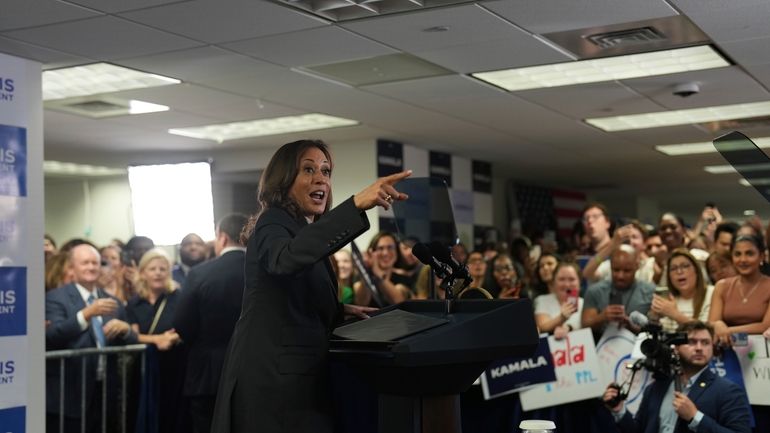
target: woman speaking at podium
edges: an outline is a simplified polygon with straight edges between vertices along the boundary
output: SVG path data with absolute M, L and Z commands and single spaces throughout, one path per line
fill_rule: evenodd
M 248 239 L 245 263 L 245 284 L 242 312 L 231 339 L 219 387 L 211 431 L 216 433 L 257 432 L 331 432 L 333 428 L 327 362 L 328 339 L 334 326 L 345 314 L 366 317 L 371 308 L 340 304 L 337 295 L 336 279 L 328 257 L 370 227 L 364 211 L 378 205 L 386 209 L 396 200 L 404 200 L 408 197 L 392 186 L 412 173 L 407 171 L 383 177 L 331 210 L 331 177 L 333 165 L 328 147 L 322 141 L 302 140 L 284 145 L 273 155 L 261 177 L 258 198 L 262 210 L 250 219 L 242 235 Z

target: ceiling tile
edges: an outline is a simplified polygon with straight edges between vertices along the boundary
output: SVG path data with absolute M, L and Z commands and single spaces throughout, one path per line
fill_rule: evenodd
M 372 57 L 388 54 L 398 53 L 398 51 L 364 37 L 355 34 L 345 29 L 334 26 L 324 27 L 246 40 L 223 45 L 235 51 L 259 58 L 271 62 L 288 66 L 305 66 L 339 62 L 349 60 Z
M 767 22 L 770 18 L 770 2 L 763 0 L 742 0 L 737 2 L 729 0 L 672 0 L 673 4 L 688 16 L 696 24 L 716 42 L 723 42 L 765 37 L 770 37 L 770 26 Z
M 576 119 L 617 115 L 634 114 L 661 110 L 663 107 L 617 82 L 606 82 L 553 88 L 537 89 L 515 92 L 516 96 Z
M 80 7 L 76 5 L 54 0 L 4 0 L 0 9 L 0 31 L 37 26 L 72 20 L 92 17 L 102 15 L 95 11 Z
M 9 37 L 52 49 L 69 52 L 81 56 L 109 60 L 144 55 L 192 47 L 200 43 L 110 16 L 101 17 L 50 25 L 38 28 L 13 31 L 6 33 Z
M 652 147 L 655 145 L 672 144 L 709 141 L 715 138 L 713 135 L 697 127 L 689 125 L 679 126 L 622 131 L 608 133 L 612 136 L 621 138 Z
M 719 47 L 735 61 L 744 66 L 749 65 L 765 64 L 770 62 L 770 36 L 767 37 L 720 43 Z
M 568 30 L 608 25 L 676 15 L 678 13 L 663 0 L 638 1 L 634 0 L 592 0 L 588 1 L 558 0 L 547 1 L 531 0 L 517 1 L 498 0 L 482 2 L 482 6 L 513 22 L 531 32 L 539 34 Z
M 693 108 L 770 100 L 770 93 L 737 66 L 728 67 L 706 70 L 627 80 L 623 80 L 624 84 L 651 99 L 662 106 L 671 109 Z M 679 84 L 692 82 L 699 83 L 700 93 L 687 97 L 681 97 L 673 94 L 674 87 Z
M 761 83 L 765 86 L 766 89 L 770 89 L 770 63 L 764 63 L 766 64 L 754 65 L 747 65 L 746 68 L 751 75 Z
M 176 78 L 185 81 L 204 81 L 208 78 L 220 78 L 225 76 L 252 72 L 256 74 L 263 69 L 272 70 L 278 67 L 240 54 L 233 53 L 213 46 L 205 46 L 152 55 L 124 59 L 115 61 L 114 63 L 124 66 Z
M 225 2 L 217 0 L 197 0 L 191 3 L 178 3 L 160 7 L 122 14 L 122 16 L 147 25 L 209 43 L 219 43 L 287 32 L 326 25 L 325 21 L 293 9 L 281 6 L 265 1 L 243 0 L 229 0 Z
M 68 2 L 76 4 L 96 10 L 102 11 L 107 13 L 111 13 L 148 8 L 170 4 L 181 3 L 193 3 L 197 0 L 132 0 L 128 1 L 122 0 L 67 0 Z
M 94 62 L 93 60 L 46 48 L 0 36 L 0 52 L 31 60 L 37 61 L 44 64 L 44 69 L 50 69 L 88 63 Z

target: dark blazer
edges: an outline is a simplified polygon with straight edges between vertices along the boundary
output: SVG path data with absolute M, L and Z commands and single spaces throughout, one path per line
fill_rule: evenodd
M 216 394 L 227 347 L 241 311 L 244 283 L 244 251 L 230 251 L 215 259 L 197 266 L 190 271 L 178 302 L 173 319 L 173 326 L 188 348 L 184 395 L 189 396 L 215 396 Z
M 329 337 L 334 326 L 341 318 L 342 307 L 337 298 L 337 282 L 328 257 L 370 227 L 365 213 L 357 209 L 350 198 L 312 224 L 295 220 L 286 211 L 276 208 L 266 209 L 260 217 L 248 244 L 245 265 L 245 287 L 242 312 L 231 341 L 220 384 L 211 432 L 219 433 L 242 432 L 330 432 L 332 427 L 327 355 Z
M 46 293 L 45 302 L 45 319 L 51 323 L 46 327 L 46 350 L 55 350 L 88 348 L 97 346 L 96 340 L 90 326 L 81 331 L 76 314 L 86 306 L 75 284 L 68 284 Z M 80 358 L 70 358 L 65 363 L 65 416 L 79 418 L 82 391 L 81 378 L 82 378 Z M 60 385 L 60 360 L 52 360 L 47 363 L 46 372 L 46 394 L 47 412 L 60 414 L 60 401 L 59 397 Z M 97 358 L 89 355 L 86 359 L 86 394 L 89 399 L 94 394 L 96 383 Z M 103 316 L 101 320 L 105 323 L 115 318 L 126 322 L 126 313 L 121 302 L 101 289 L 97 289 L 99 298 L 111 298 L 117 302 L 118 308 L 114 316 Z M 136 343 L 137 336 L 130 332 L 126 337 L 107 341 L 107 345 L 118 345 Z
M 697 381 L 690 390 L 688 396 L 704 415 L 697 429 L 697 433 L 751 433 L 750 421 L 751 422 L 750 410 L 746 394 L 739 386 L 714 374 L 707 368 L 699 377 Z M 633 418 L 628 411 L 618 423 L 619 430 L 624 433 L 640 432 L 647 433 L 657 433 L 659 429 L 659 414 L 662 401 L 672 380 L 659 380 L 650 385 L 645 391 L 642 402 L 637 413 Z M 677 433 L 691 432 L 684 420 L 679 419 L 676 428 Z

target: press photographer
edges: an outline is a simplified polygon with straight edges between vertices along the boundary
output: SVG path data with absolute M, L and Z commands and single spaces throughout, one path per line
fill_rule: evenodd
M 693 321 L 679 326 L 679 332 L 687 335 L 687 341 L 676 346 L 671 354 L 666 353 L 661 343 L 647 343 L 647 353 L 652 349 L 657 350 L 656 354 L 641 362 L 656 366 L 658 373 L 678 370 L 674 361 L 670 366 L 665 359 L 678 359 L 682 371 L 665 377 L 662 373 L 645 391 L 638 412 L 634 415 L 627 410 L 622 400 L 618 401 L 619 389 L 618 384 L 609 384 L 603 396 L 604 404 L 612 413 L 621 432 L 667 433 L 693 431 L 704 432 L 751 432 L 748 399 L 744 391 L 731 382 L 712 373 L 708 367 L 713 355 L 714 331 L 710 325 L 699 321 Z

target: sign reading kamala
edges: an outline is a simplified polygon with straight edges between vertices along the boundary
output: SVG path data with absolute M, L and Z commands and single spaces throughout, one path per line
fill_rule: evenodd
M 9 336 L 26 335 L 27 330 L 26 275 L 26 268 L 22 267 L 0 267 L 0 336 Z
M 0 125 L 0 195 L 11 196 L 26 196 L 26 173 L 27 169 L 26 164 L 27 151 L 26 146 L 26 130 L 23 128 L 5 125 Z
M 554 364 L 556 380 L 547 384 L 535 386 L 520 392 L 520 396 L 522 407 L 525 411 L 598 397 L 602 395 L 606 386 L 601 379 L 600 370 L 592 334 L 590 329 L 581 329 L 570 333 L 563 339 L 557 340 L 551 335 L 548 341 Z
M 556 380 L 553 361 L 548 342 L 548 337 L 540 337 L 538 348 L 533 356 L 524 358 L 507 358 L 493 362 L 481 376 L 481 384 L 485 399 L 489 399 L 517 392 L 531 386 Z

